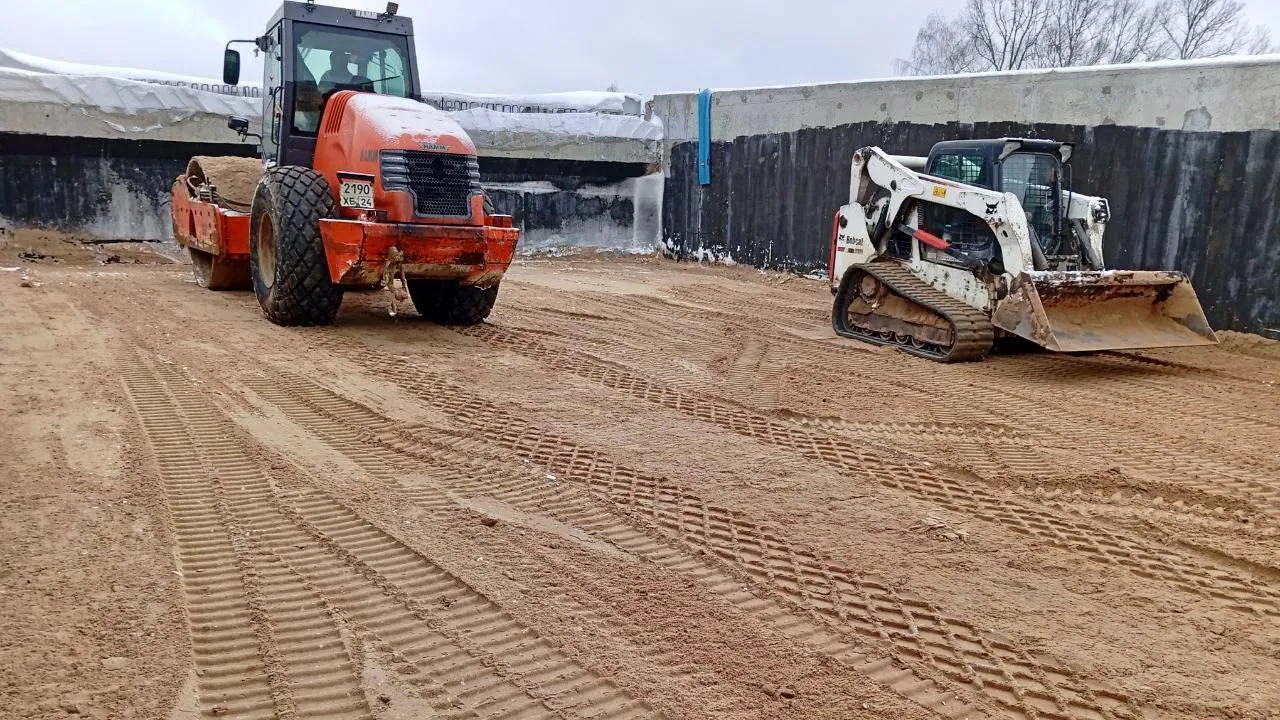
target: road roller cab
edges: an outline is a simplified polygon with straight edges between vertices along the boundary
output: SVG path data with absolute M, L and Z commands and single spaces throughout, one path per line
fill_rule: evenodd
M 420 315 L 448 324 L 476 324 L 489 314 L 520 235 L 509 216 L 494 214 L 481 189 L 476 148 L 464 130 L 447 114 L 422 102 L 414 49 L 412 20 L 398 16 L 393 2 L 383 14 L 326 7 L 304 2 L 285 2 L 260 38 L 230 42 L 224 57 L 224 82 L 238 84 L 241 55 L 230 46 L 247 42 L 264 60 L 261 133 L 253 133 L 247 118 L 231 118 L 228 127 L 258 142 L 259 158 L 193 158 L 173 187 L 174 238 L 191 251 L 197 281 L 211 289 L 253 288 L 266 315 L 280 325 L 332 323 L 345 290 L 379 288 L 401 277 Z

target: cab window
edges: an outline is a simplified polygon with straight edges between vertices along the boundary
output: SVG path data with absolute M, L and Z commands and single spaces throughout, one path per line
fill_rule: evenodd
M 963 209 L 935 203 L 924 203 L 920 225 L 962 251 L 985 260 L 1000 257 L 999 247 L 989 226 L 980 218 L 969 213 Z M 990 188 L 992 180 L 991 165 L 987 158 L 976 152 L 954 152 L 935 156 L 930 164 L 929 174 L 960 183 Z M 949 262 L 945 255 L 926 249 L 934 261 Z
M 1060 162 L 1057 157 L 1043 153 L 1015 153 L 1005 159 L 1002 165 L 1003 186 L 1001 190 L 1015 195 L 1027 216 L 1028 222 L 1037 235 L 1043 247 L 1054 239 L 1054 214 L 1058 207 L 1057 190 L 1060 182 L 1059 175 Z
M 982 155 L 975 153 L 957 153 L 940 155 L 935 158 L 930 174 L 947 179 L 966 184 L 989 187 L 990 179 L 987 160 Z
M 295 29 L 294 85 L 295 89 L 293 124 L 294 131 L 303 134 L 316 134 L 326 101 L 335 91 L 352 90 L 407 97 L 412 89 L 407 37 L 388 34 L 297 23 Z

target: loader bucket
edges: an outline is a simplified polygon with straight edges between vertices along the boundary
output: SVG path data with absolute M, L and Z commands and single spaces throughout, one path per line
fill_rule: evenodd
M 1024 274 L 1013 283 L 1009 295 L 998 303 L 991 321 L 995 326 L 1055 351 L 1070 352 L 1217 344 L 1217 338 L 1209 325 L 1189 280 L 1180 272 L 1158 271 L 1083 271 L 1079 272 L 1038 272 Z

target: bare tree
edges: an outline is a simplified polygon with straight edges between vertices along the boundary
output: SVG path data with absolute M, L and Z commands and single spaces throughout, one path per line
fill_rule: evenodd
M 1277 48 L 1272 42 L 1270 32 L 1266 27 L 1260 25 L 1255 27 L 1251 34 L 1246 41 L 1244 51 L 1249 55 L 1264 54 L 1276 52 Z
M 1020 69 L 1033 66 L 1048 13 L 1049 0 L 968 0 L 964 15 L 969 31 L 973 33 L 973 39 L 977 55 L 990 69 L 998 70 Z
M 968 0 L 959 16 L 930 15 L 919 30 L 910 59 L 896 62 L 898 74 L 947 74 L 978 71 L 1120 63 L 1169 58 L 1188 59 L 1238 53 L 1260 54 L 1276 49 L 1265 27 L 1251 27 L 1245 18 L 1240 0 Z
M 1051 0 L 1036 59 L 1038 66 L 1049 67 L 1087 66 L 1103 63 L 1126 63 L 1155 58 L 1159 48 L 1158 33 L 1159 7 L 1143 5 L 1143 0 Z
M 1106 20 L 1107 53 L 1099 62 L 1120 64 L 1158 58 L 1159 54 L 1158 26 L 1162 9 L 1157 5 L 1147 6 L 1140 0 L 1113 0 L 1109 4 Z
M 1049 5 L 1036 54 L 1037 64 L 1053 67 L 1097 64 L 1106 55 L 1107 49 L 1106 29 L 1100 13 L 1100 4 L 1094 0 L 1049 0 Z
M 939 75 L 965 73 L 986 69 L 978 58 L 971 33 L 962 18 L 949 19 L 940 13 L 931 13 L 917 33 L 911 59 L 896 61 L 896 67 L 898 74 L 923 75 Z
M 1164 55 L 1171 58 L 1182 59 L 1223 56 L 1243 51 L 1246 47 L 1249 34 L 1248 25 L 1243 14 L 1243 3 L 1236 0 L 1162 0 L 1159 5 L 1160 11 L 1159 23 L 1165 45 Z

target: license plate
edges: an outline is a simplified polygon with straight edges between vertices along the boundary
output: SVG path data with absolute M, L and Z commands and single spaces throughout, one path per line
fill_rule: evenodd
M 374 209 L 373 190 L 373 182 L 369 180 L 349 179 L 340 179 L 340 205 L 346 207 L 360 209 Z

